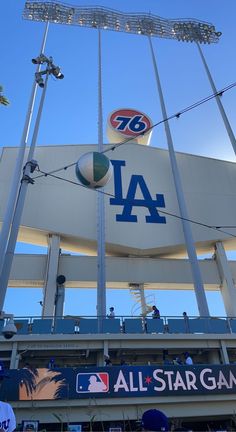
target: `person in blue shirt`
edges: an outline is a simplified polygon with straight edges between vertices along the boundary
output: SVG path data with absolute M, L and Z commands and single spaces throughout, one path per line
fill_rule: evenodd
M 0 401 L 0 432 L 12 432 L 15 430 L 16 426 L 16 420 L 15 415 L 11 406 L 9 403 Z M 4 378 L 9 376 L 8 372 L 6 371 L 5 370 L 4 366 L 0 360 L 0 387 L 2 383 Z
M 157 319 L 155 318 L 160 318 L 160 312 L 154 304 L 152 307 L 153 312 L 152 314 L 152 318 Z

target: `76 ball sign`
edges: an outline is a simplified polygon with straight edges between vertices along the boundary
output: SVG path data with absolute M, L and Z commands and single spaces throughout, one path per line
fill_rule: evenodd
M 133 138 L 137 137 L 136 141 L 146 145 L 149 139 L 148 135 L 144 138 L 144 134 L 152 127 L 152 123 L 149 117 L 145 114 L 141 112 L 134 109 L 119 109 L 112 112 L 108 120 L 108 136 L 112 142 L 117 142 L 117 140 L 123 141 L 125 137 L 126 138 Z

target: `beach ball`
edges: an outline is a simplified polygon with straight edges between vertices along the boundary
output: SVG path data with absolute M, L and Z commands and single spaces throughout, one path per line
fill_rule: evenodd
M 108 157 L 106 157 L 103 153 L 95 152 L 88 152 L 80 157 L 76 164 L 76 175 L 79 181 L 85 186 L 92 188 L 99 188 L 105 186 L 110 179 L 112 175 L 112 165 Z

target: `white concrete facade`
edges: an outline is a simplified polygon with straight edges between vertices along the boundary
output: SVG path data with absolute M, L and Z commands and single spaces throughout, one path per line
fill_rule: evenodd
M 105 154 L 115 161 L 123 161 L 120 167 L 122 191 L 118 188 L 117 172 L 104 191 L 115 197 L 116 202 L 121 198 L 121 204 L 111 204 L 109 195 L 105 197 L 106 223 L 106 252 L 111 255 L 160 256 L 183 255 L 186 251 L 182 230 L 181 221 L 177 218 L 160 212 L 165 212 L 178 216 L 179 214 L 171 172 L 168 151 L 135 144 L 129 144 L 120 147 L 113 152 Z M 19 239 L 26 242 L 47 245 L 47 234 L 58 234 L 61 238 L 61 248 L 73 251 L 81 251 L 92 255 L 96 253 L 96 192 L 70 183 L 47 176 L 36 178 L 35 184 L 29 186 L 21 226 Z M 236 172 L 234 163 L 180 153 L 177 157 L 190 219 L 208 225 L 204 226 L 192 224 L 192 230 L 198 252 L 211 251 L 216 241 L 222 241 L 225 248 L 234 249 L 236 244 L 235 238 L 226 233 L 236 234 L 236 228 L 225 229 L 226 234 L 206 226 L 235 226 L 236 216 Z M 37 148 L 35 158 L 43 172 L 50 172 L 77 161 L 82 154 L 92 150 L 96 150 L 96 146 L 88 145 L 49 146 Z M 4 148 L 0 161 L 0 221 L 3 215 L 17 152 L 17 148 Z M 161 218 L 166 217 L 166 223 L 148 222 L 146 218 L 151 216 L 139 182 L 141 177 L 147 188 L 151 202 Z M 137 221 L 116 221 L 117 215 L 121 215 L 128 202 L 134 204 L 130 211 L 130 215 L 137 216 Z M 57 172 L 58 176 L 73 182 L 77 182 L 73 166 L 71 168 Z M 135 182 L 134 194 L 126 200 L 132 177 Z M 164 207 L 159 207 L 160 203 L 155 205 L 156 195 L 163 195 Z M 135 199 L 142 201 L 136 206 Z M 38 177 L 36 172 L 32 177 Z M 116 177 L 116 185 L 113 184 Z

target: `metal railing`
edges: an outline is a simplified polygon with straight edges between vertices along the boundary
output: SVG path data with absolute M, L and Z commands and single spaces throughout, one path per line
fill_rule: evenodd
M 207 333 L 214 334 L 236 334 L 236 317 L 205 317 L 191 316 L 187 317 L 175 316 L 162 316 L 156 319 L 149 317 L 134 316 L 124 315 L 113 318 L 109 318 L 105 316 L 99 317 L 90 315 L 82 316 L 77 316 L 69 315 L 60 318 L 51 316 L 46 317 L 32 316 L 24 316 L 14 317 L 14 322 L 17 329 L 17 334 L 37 334 L 37 327 L 39 334 L 77 334 L 116 333 L 120 334 L 137 333 L 144 333 L 189 334 L 203 334 Z M 102 322 L 102 330 L 98 331 L 98 321 Z M 3 319 L 0 322 L 3 328 L 7 320 Z

